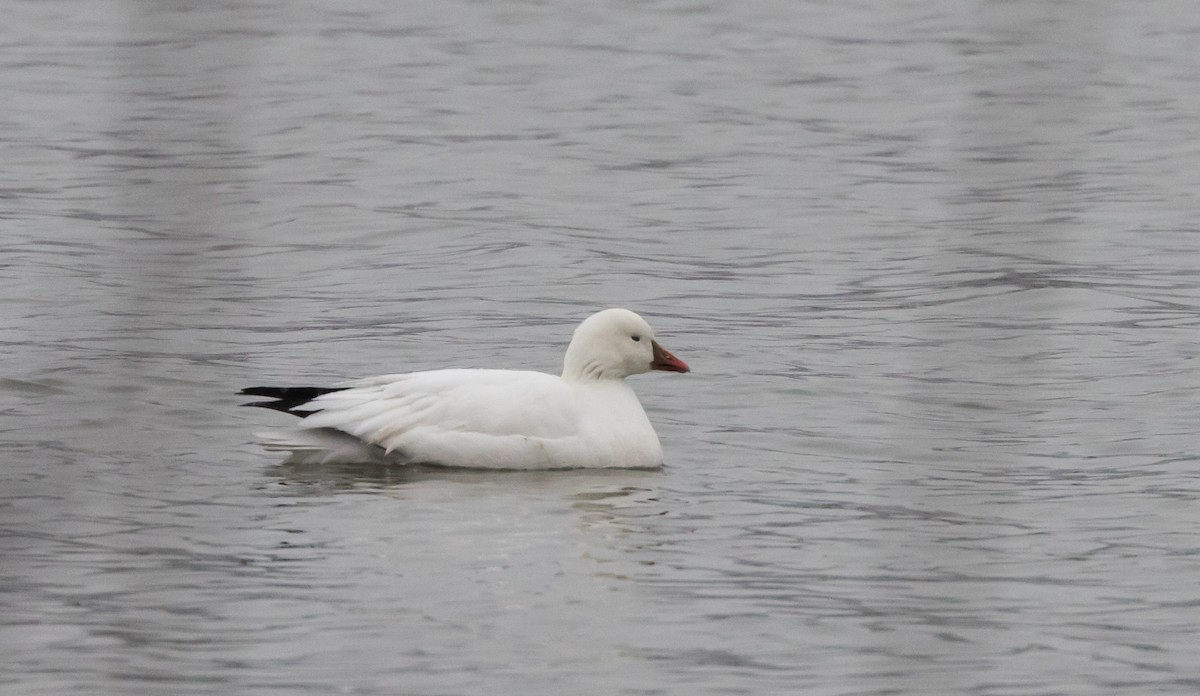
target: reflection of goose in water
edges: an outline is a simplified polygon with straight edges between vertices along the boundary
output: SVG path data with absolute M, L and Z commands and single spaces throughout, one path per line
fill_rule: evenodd
M 688 372 L 688 366 L 658 344 L 649 325 L 639 315 L 624 309 L 608 309 L 592 315 L 577 328 L 567 349 L 562 376 L 530 371 L 470 369 L 454 369 L 389 375 L 366 379 L 341 388 L 289 387 L 251 387 L 241 393 L 275 399 L 247 404 L 302 416 L 299 427 L 262 434 L 267 449 L 291 452 L 291 462 L 374 461 L 388 463 L 426 463 L 444 466 L 495 469 L 611 468 L 654 468 L 662 465 L 662 450 L 655 432 L 626 377 L 655 370 Z

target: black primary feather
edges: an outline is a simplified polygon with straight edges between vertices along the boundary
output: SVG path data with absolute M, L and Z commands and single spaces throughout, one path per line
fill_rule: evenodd
M 241 404 L 244 406 L 271 409 L 303 417 L 316 413 L 320 409 L 308 410 L 300 410 L 299 408 L 321 395 L 344 390 L 348 387 L 331 388 L 313 387 L 251 387 L 240 390 L 239 395 L 264 396 L 276 401 L 264 401 Z

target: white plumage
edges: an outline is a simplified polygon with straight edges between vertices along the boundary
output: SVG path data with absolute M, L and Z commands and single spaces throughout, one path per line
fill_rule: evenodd
M 392 463 L 424 463 L 458 467 L 509 469 L 587 468 L 655 468 L 662 464 L 662 451 L 657 435 L 625 377 L 654 370 L 685 372 L 690 368 L 656 343 L 651 328 L 639 315 L 624 309 L 608 309 L 591 316 L 578 327 L 567 350 L 561 377 L 540 372 L 487 369 L 451 369 L 388 375 L 365 379 L 337 389 L 255 387 L 242 392 L 271 397 L 278 400 L 251 404 L 304 416 L 296 428 L 260 434 L 269 450 L 292 452 L 292 462 L 377 461 Z

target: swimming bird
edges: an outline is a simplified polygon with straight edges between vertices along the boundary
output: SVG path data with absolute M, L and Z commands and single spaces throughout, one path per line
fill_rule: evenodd
M 502 469 L 606 468 L 658 468 L 664 459 L 659 439 L 626 377 L 656 370 L 685 373 L 691 368 L 656 342 L 653 330 L 643 318 L 628 309 L 612 308 L 592 314 L 576 328 L 565 354 L 561 376 L 535 371 L 492 369 L 446 369 L 377 376 L 338 387 L 249 387 L 239 393 L 272 399 L 244 404 L 289 413 L 303 418 L 295 428 L 258 434 L 267 450 L 290 452 L 289 462 L 351 462 L 416 463 L 455 467 Z

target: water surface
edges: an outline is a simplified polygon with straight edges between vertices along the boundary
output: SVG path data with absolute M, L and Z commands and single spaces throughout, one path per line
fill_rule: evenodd
M 112 693 L 379 694 L 1192 694 L 1200 687 L 1196 456 L 1200 64 L 1190 3 L 895 2 L 327 3 L 12 2 L 0 78 L 9 105 L 0 117 L 0 317 L 0 528 L 0 685 L 6 694 Z M 639 310 L 694 373 L 635 379 L 668 454 L 664 471 L 500 473 L 283 465 L 253 445 L 252 431 L 283 416 L 236 408 L 238 387 L 261 383 L 326 383 L 384 372 L 468 365 L 557 371 L 572 326 L 604 305 Z

